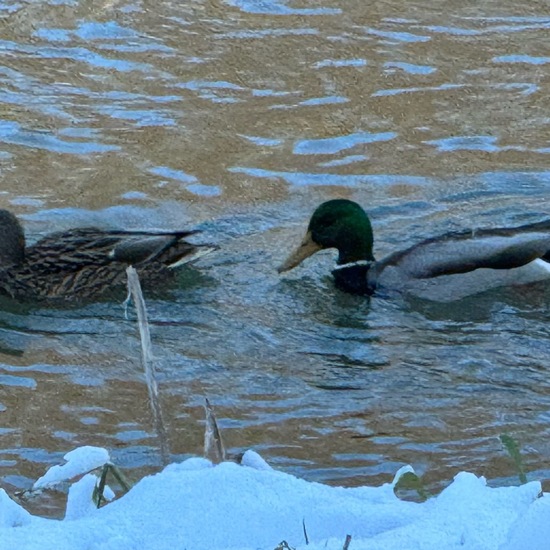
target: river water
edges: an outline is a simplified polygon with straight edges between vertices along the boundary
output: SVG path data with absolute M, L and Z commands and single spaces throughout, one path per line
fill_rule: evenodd
M 485 475 L 493 485 L 517 483 L 516 471 L 498 436 L 508 433 L 518 442 L 529 478 L 546 479 L 550 473 L 549 284 L 496 290 L 448 304 L 401 298 L 367 300 L 336 291 L 329 276 L 333 253 L 319 254 L 288 275 L 277 276 L 276 267 L 301 237 L 312 210 L 323 200 L 342 196 L 360 202 L 372 216 L 378 256 L 451 229 L 520 224 L 550 215 L 550 50 L 548 46 L 550 11 L 547 2 L 457 1 L 253 0 L 138 1 L 134 0 L 0 2 L 0 206 L 20 215 L 30 242 L 51 231 L 81 225 L 135 229 L 201 228 L 201 239 L 219 245 L 221 249 L 181 272 L 177 286 L 161 296 L 146 296 L 163 408 L 174 460 L 202 452 L 205 396 L 213 403 L 230 453 L 255 448 L 275 467 L 311 480 L 350 486 L 388 482 L 398 467 L 412 463 L 430 493 L 436 493 L 461 469 Z M 125 318 L 121 301 L 60 308 L 3 304 L 0 313 L 0 485 L 10 492 L 28 488 L 44 470 L 77 445 L 104 445 L 133 480 L 160 468 L 159 446 L 150 415 L 135 317 Z M 41 513 L 59 515 L 61 504 L 45 498 L 34 504 Z

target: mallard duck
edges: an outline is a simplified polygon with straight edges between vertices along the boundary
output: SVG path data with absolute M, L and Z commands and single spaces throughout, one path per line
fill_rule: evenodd
M 26 247 L 24 232 L 18 219 L 9 211 L 0 209 L 0 294 L 26 301 L 42 299 L 82 300 L 96 297 L 118 287 L 123 289 L 126 284 L 126 267 L 132 264 L 137 270 L 144 287 L 159 284 L 173 276 L 174 268 L 193 260 L 212 249 L 208 246 L 191 244 L 184 239 L 198 231 L 157 232 L 106 231 L 95 228 L 80 228 L 48 235 L 31 246 Z
M 480 229 L 449 233 L 438 237 L 428 239 L 406 249 L 392 254 L 379 261 L 375 260 L 373 253 L 373 234 L 369 217 L 360 205 L 350 200 L 336 199 L 321 204 L 312 215 L 306 234 L 301 244 L 277 270 L 281 272 L 288 271 L 319 250 L 333 248 L 338 250 L 337 266 L 332 270 L 337 286 L 349 292 L 370 295 L 381 289 L 407 291 L 425 298 L 446 301 L 452 300 L 497 286 L 532 282 L 550 277 L 550 224 L 549 220 L 511 228 Z

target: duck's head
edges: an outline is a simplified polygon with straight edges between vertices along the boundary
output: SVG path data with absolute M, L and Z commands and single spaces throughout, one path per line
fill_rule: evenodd
M 23 230 L 17 218 L 10 212 L 6 210 L 0 209 L 0 269 L 19 264 L 24 261 L 25 253 L 25 239 Z
M 344 199 L 334 199 L 321 204 L 312 215 L 305 237 L 297 248 L 278 269 L 280 273 L 294 268 L 307 258 L 320 250 L 331 248 L 335 248 L 339 251 L 338 264 L 345 264 L 364 260 L 369 261 L 374 261 L 372 250 L 373 242 L 372 228 L 369 218 L 361 206 L 352 201 Z

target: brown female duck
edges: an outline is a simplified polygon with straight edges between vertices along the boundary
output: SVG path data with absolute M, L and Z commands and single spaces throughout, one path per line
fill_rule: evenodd
M 211 247 L 189 243 L 185 239 L 198 231 L 159 232 L 107 231 L 94 228 L 80 228 L 51 234 L 26 248 L 24 232 L 17 218 L 7 210 L 0 210 L 0 293 L 18 300 L 27 301 L 44 299 L 81 300 L 96 298 L 118 287 L 124 288 L 126 281 L 126 267 L 133 265 L 139 273 L 142 284 L 149 287 L 169 280 L 174 275 L 174 268 L 189 262 L 210 251 Z

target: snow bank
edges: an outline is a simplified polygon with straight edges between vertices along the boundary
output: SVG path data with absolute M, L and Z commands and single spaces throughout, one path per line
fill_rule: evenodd
M 352 536 L 350 550 L 457 549 L 487 550 L 496 549 L 548 548 L 550 537 L 550 497 L 538 498 L 542 487 L 536 481 L 518 487 L 488 488 L 484 479 L 468 473 L 460 473 L 440 495 L 422 503 L 400 501 L 394 494 L 392 482 L 380 487 L 340 488 L 309 482 L 272 469 L 257 454 L 249 452 L 245 458 L 246 467 L 228 462 L 213 466 L 208 460 L 197 458 L 170 465 L 158 474 L 144 478 L 126 495 L 100 509 L 72 504 L 74 512 L 61 522 L 32 516 L 0 491 L 0 548 L 34 550 L 182 550 L 275 549 L 284 539 L 291 547 L 303 550 L 341 550 L 347 534 Z M 81 481 L 81 487 L 91 487 L 88 476 Z M 305 546 L 304 525 L 310 542 Z

